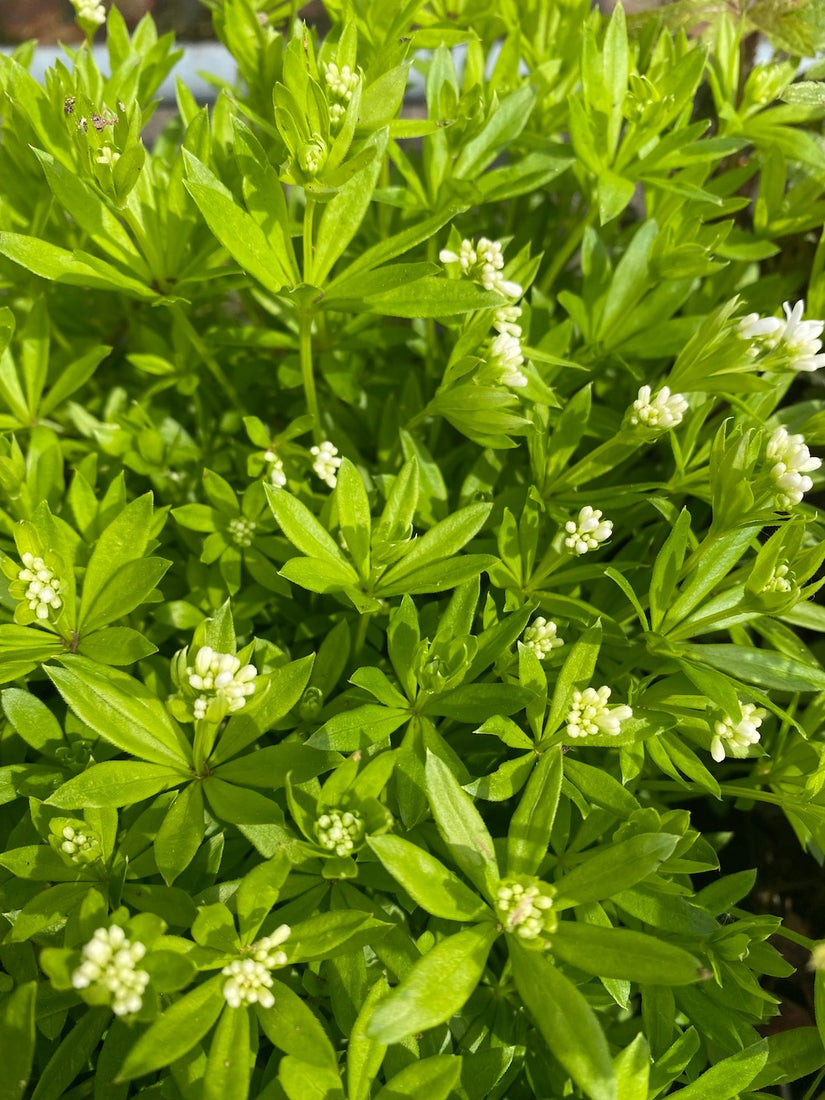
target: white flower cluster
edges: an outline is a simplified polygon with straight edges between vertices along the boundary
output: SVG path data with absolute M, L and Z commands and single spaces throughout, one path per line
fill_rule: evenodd
M 715 722 L 713 727 L 714 733 L 711 744 L 711 755 L 716 762 L 723 762 L 727 752 L 732 752 L 733 756 L 738 756 L 751 745 L 759 742 L 760 738 L 759 728 L 767 712 L 763 709 L 740 701 L 741 719 L 736 722 L 729 716 Z
M 121 927 L 115 925 L 108 929 L 100 928 L 95 931 L 91 940 L 82 948 L 82 964 L 72 973 L 72 986 L 77 989 L 85 989 L 94 984 L 108 990 L 112 997 L 112 1010 L 118 1017 L 138 1012 L 142 1005 L 142 995 L 149 981 L 149 973 L 136 968 L 136 964 L 145 956 L 146 948 L 140 941 L 130 942 Z
M 48 619 L 50 610 L 58 611 L 62 605 L 60 594 L 61 582 L 47 566 L 42 558 L 29 552 L 24 552 L 21 557 L 24 568 L 18 572 L 18 580 L 28 584 L 24 596 L 30 610 L 34 611 L 37 618 L 43 620 Z
M 795 579 L 794 575 L 791 571 L 789 562 L 784 561 L 777 564 L 772 570 L 770 575 L 760 590 L 762 592 L 776 592 L 787 593 L 793 590 Z
M 689 406 L 685 396 L 671 392 L 668 386 L 664 386 L 652 396 L 651 386 L 645 385 L 639 389 L 638 398 L 634 401 L 630 415 L 630 422 L 635 425 L 643 424 L 647 427 L 665 430 L 678 426 Z
M 553 932 L 557 925 L 557 918 L 553 911 L 553 898 L 543 891 L 536 880 L 527 883 L 512 879 L 505 879 L 497 887 L 495 901 L 496 912 L 505 931 L 512 933 L 522 939 L 533 940 Z
M 340 66 L 332 62 L 324 65 L 324 74 L 326 82 L 331 92 L 343 102 L 329 104 L 329 115 L 333 129 L 341 125 L 346 111 L 346 105 L 351 99 L 361 77 L 347 65 Z
M 222 974 L 229 979 L 223 986 L 223 995 L 229 1006 L 235 1008 L 259 1003 L 263 1008 L 271 1008 L 275 1001 L 271 989 L 273 982 L 271 972 L 274 968 L 285 965 L 287 961 L 286 953 L 277 949 L 290 935 L 290 926 L 283 924 L 268 936 L 256 942 L 246 949 L 244 958 L 234 960 L 222 969 Z
M 194 666 L 187 667 L 186 673 L 190 687 L 201 694 L 194 701 L 193 710 L 195 719 L 204 718 L 211 698 L 221 698 L 227 701 L 229 712 L 235 712 L 243 708 L 247 698 L 254 693 L 257 670 L 251 663 L 241 667 L 240 660 L 232 654 L 215 652 L 210 646 L 203 646 L 197 653 Z
M 522 336 L 522 326 L 518 323 L 522 313 L 522 309 L 517 305 L 507 305 L 494 310 L 493 325 L 497 332 L 519 338 Z
M 825 365 L 825 354 L 821 353 L 822 345 L 821 337 L 825 326 L 825 322 L 818 320 L 803 321 L 804 299 L 791 306 L 789 302 L 782 303 L 786 320 L 770 317 L 762 317 L 756 313 L 749 314 L 740 321 L 738 329 L 741 338 L 750 341 L 760 341 L 765 347 L 783 352 L 789 356 L 791 369 L 803 372 L 813 372 Z M 752 344 L 751 352 L 758 355 L 759 346 Z
M 235 544 L 241 547 L 247 547 L 251 546 L 256 528 L 256 523 L 244 517 L 236 517 L 229 521 L 228 528 L 231 537 Z
M 605 685 L 597 690 L 589 686 L 583 691 L 574 691 L 571 709 L 567 716 L 566 735 L 574 739 L 593 735 L 606 734 L 614 736 L 619 734 L 622 722 L 632 717 L 632 710 L 630 706 L 623 704 L 607 707 L 612 690 Z
M 772 464 L 770 472 L 777 489 L 775 500 L 776 507 L 787 510 L 800 503 L 804 494 L 812 488 L 813 483 L 808 474 L 823 465 L 820 458 L 812 457 L 801 434 L 791 435 L 782 427 L 772 433 L 767 445 L 767 459 Z
M 564 546 L 569 550 L 579 556 L 595 549 L 611 537 L 613 529 L 613 521 L 602 519 L 603 512 L 588 505 L 581 509 L 576 520 L 570 520 L 566 522 L 565 527 L 567 534 L 564 540 Z
M 563 640 L 557 636 L 557 624 L 539 615 L 525 630 L 523 636 L 523 644 L 532 651 L 539 660 L 543 660 L 555 649 L 564 646 Z
M 492 339 L 490 351 L 490 362 L 498 376 L 498 380 L 502 385 L 513 388 L 520 388 L 526 386 L 529 378 L 519 368 L 525 363 L 519 338 L 506 332 L 502 332 Z
M 106 11 L 104 5 L 96 0 L 72 0 L 78 19 L 99 26 L 106 22 Z
M 323 66 L 326 83 L 334 94 L 345 101 L 350 101 L 353 93 L 359 82 L 359 75 L 347 65 L 339 67 L 334 61 Z
M 459 263 L 464 274 L 478 282 L 487 290 L 494 290 L 511 298 L 520 298 L 524 290 L 520 285 L 503 277 L 501 273 L 504 265 L 502 243 L 481 237 L 475 245 L 469 238 L 462 240 L 458 254 L 450 249 L 442 249 L 439 256 L 442 263 Z
M 335 488 L 337 481 L 337 472 L 341 464 L 341 459 L 338 455 L 338 449 L 329 441 L 323 441 L 320 445 L 311 447 L 310 452 L 314 457 L 312 467 L 317 476 L 331 488 Z
M 277 488 L 282 488 L 286 486 L 287 482 L 284 465 L 282 460 L 274 450 L 270 448 L 264 454 L 264 460 L 267 465 L 267 476 L 271 484 Z
M 96 163 L 106 166 L 113 167 L 116 162 L 120 159 L 120 153 L 112 147 L 108 145 L 104 145 L 99 150 L 96 159 Z
M 89 836 L 70 825 L 66 825 L 61 831 L 62 840 L 59 845 L 60 851 L 74 860 L 78 859 L 97 846 L 94 838 Z
M 315 833 L 320 845 L 341 858 L 350 855 L 362 838 L 364 830 L 363 819 L 356 812 L 329 809 L 319 816 L 315 824 Z

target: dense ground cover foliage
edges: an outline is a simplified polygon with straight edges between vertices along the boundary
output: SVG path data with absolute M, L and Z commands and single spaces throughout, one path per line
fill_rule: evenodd
M 206 110 L 179 84 L 177 114 L 148 151 L 140 139 L 177 52 L 146 19 L 130 38 L 116 9 L 76 0 L 82 30 L 105 36 L 110 68 L 102 73 L 82 46 L 35 83 L 28 46 L 0 60 L 0 675 L 0 1057 L 3 1098 L 346 1099 L 759 1097 L 825 1066 L 825 1024 L 761 1037 L 778 1003 L 762 982 L 791 972 L 771 940 L 781 921 L 742 909 L 756 873 L 717 874 L 727 835 L 694 827 L 691 805 L 778 806 L 815 860 L 825 853 L 823 609 L 815 603 L 825 529 L 815 503 L 825 422 L 819 380 L 825 300 L 823 92 L 815 70 L 797 81 L 797 58 L 817 47 L 816 7 L 754 7 L 781 54 L 754 66 L 751 21 L 717 13 L 695 28 L 689 4 L 628 27 L 620 7 L 608 20 L 582 0 L 327 2 L 332 30 L 321 40 L 271 0 L 213 0 L 215 29 L 237 60 L 241 80 Z M 424 81 L 425 101 L 404 106 L 411 62 Z

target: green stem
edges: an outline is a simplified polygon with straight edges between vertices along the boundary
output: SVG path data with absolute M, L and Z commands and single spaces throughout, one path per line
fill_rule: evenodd
M 323 435 L 313 369 L 312 336 L 313 314 L 302 309 L 299 314 L 299 346 L 301 373 L 307 409 L 313 420 L 313 436 L 317 445 L 323 441 Z M 309 286 L 313 285 L 314 257 L 314 220 L 316 203 L 314 199 L 306 194 L 303 224 L 303 282 Z
M 750 800 L 783 807 L 788 806 L 789 799 L 765 790 L 742 786 L 738 786 L 734 783 L 720 784 L 719 788 L 722 795 L 733 798 Z M 707 797 L 709 791 L 698 786 L 688 785 L 684 786 L 668 780 L 658 781 L 646 781 L 646 789 L 677 794 L 681 797 Z
M 313 436 L 317 444 L 323 442 L 323 436 L 313 370 L 312 343 L 312 327 L 313 319 L 311 314 L 300 312 L 299 317 L 299 342 L 301 373 L 307 408 L 313 420 Z
M 783 925 L 774 935 L 777 935 L 801 946 L 811 952 L 818 941 L 809 938 Z
M 366 641 L 367 633 L 372 616 L 368 611 L 360 616 L 353 645 L 353 651 L 352 655 L 354 660 L 360 658 Z
M 314 264 L 314 229 L 315 201 L 307 195 L 303 223 L 303 279 L 306 284 L 312 285 L 312 280 Z

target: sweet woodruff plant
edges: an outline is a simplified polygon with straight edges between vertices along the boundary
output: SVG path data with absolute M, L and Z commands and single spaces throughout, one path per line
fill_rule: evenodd
M 180 80 L 172 119 L 147 127 L 180 54 L 147 16 L 131 34 L 116 6 L 73 0 L 84 41 L 35 80 L 31 43 L 0 57 L 0 1089 L 3 1099 L 384 1100 L 754 1098 L 805 1078 L 796 1096 L 818 1096 L 825 1063 L 823 945 L 759 906 L 774 880 L 741 868 L 761 852 L 746 834 L 758 811 L 817 875 L 825 850 L 825 612 L 816 601 L 825 549 L 821 511 L 825 286 L 821 64 L 797 78 L 798 60 L 825 46 L 817 4 L 667 5 L 643 16 L 603 15 L 585 0 L 326 1 L 323 34 L 278 0 L 210 0 L 215 31 L 238 65 L 235 85 L 213 78 L 214 103 L 203 107 Z M 787 941 L 813 990 L 808 1026 L 771 1022 L 788 994 Z M 758 33 L 772 59 L 752 63 Z

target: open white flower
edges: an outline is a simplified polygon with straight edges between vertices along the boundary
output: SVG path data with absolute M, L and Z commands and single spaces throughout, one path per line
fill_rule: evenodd
M 715 722 L 713 726 L 714 735 L 711 744 L 711 755 L 716 762 L 722 762 L 728 753 L 735 756 L 743 756 L 750 745 L 757 743 L 760 739 L 759 728 L 766 714 L 765 710 L 749 703 L 740 702 L 741 719 L 737 721 L 727 715 L 722 719 Z
M 311 447 L 310 452 L 314 457 L 312 465 L 314 471 L 320 479 L 324 481 L 330 488 L 335 488 L 337 481 L 337 472 L 341 464 L 341 459 L 338 455 L 338 449 L 329 441 L 323 441 L 320 445 Z
M 563 639 L 557 637 L 557 624 L 539 615 L 525 630 L 523 636 L 523 644 L 528 648 L 541 660 L 548 656 L 555 649 L 564 646 Z
M 785 327 L 780 319 L 773 317 L 763 317 L 754 312 L 747 315 L 739 322 L 738 333 L 742 339 L 751 341 L 760 339 L 764 337 L 776 337 Z
M 800 300 L 791 309 L 790 302 L 783 303 L 786 320 L 781 336 L 780 346 L 788 351 L 791 357 L 791 365 L 794 370 L 804 372 L 813 372 L 825 365 L 825 354 L 821 354 L 822 344 L 820 338 L 825 328 L 825 322 L 818 320 L 802 321 L 804 310 L 804 300 Z
M 613 521 L 602 519 L 603 512 L 588 505 L 581 509 L 576 520 L 569 520 L 565 525 L 566 536 L 563 543 L 567 549 L 580 556 L 595 549 L 603 542 L 611 537 L 613 529 Z
M 766 454 L 768 461 L 772 464 L 770 472 L 777 489 L 775 500 L 776 507 L 787 510 L 800 503 L 804 496 L 813 486 L 812 479 L 806 475 L 822 466 L 821 458 L 811 456 L 801 433 L 792 435 L 783 427 L 779 427 L 771 436 L 768 442 Z
M 601 734 L 618 735 L 623 721 L 632 717 L 632 709 L 626 704 L 607 706 L 612 691 L 608 686 L 602 686 L 597 690 L 589 686 L 583 691 L 574 691 L 571 708 L 567 717 L 566 733 L 569 738 L 580 738 Z
M 139 1011 L 142 1005 L 142 995 L 149 981 L 149 975 L 146 971 L 137 969 L 137 963 L 144 957 L 146 949 L 143 943 L 129 941 L 121 927 L 115 925 L 108 929 L 100 928 L 95 931 L 91 940 L 82 948 L 82 964 L 72 973 L 72 986 L 77 989 L 84 989 L 95 984 L 108 991 L 111 996 L 112 1011 L 119 1016 L 131 1014 Z
M 650 385 L 644 385 L 639 390 L 637 399 L 634 401 L 630 415 L 630 422 L 635 425 L 643 424 L 648 427 L 665 430 L 678 426 L 689 406 L 686 398 L 681 394 L 671 393 L 669 387 L 664 386 L 651 397 L 652 391 Z
M 803 320 L 805 301 L 801 300 L 791 307 L 790 302 L 783 302 L 784 320 L 774 317 L 762 317 L 756 313 L 747 314 L 738 324 L 738 333 L 742 338 L 751 342 L 750 354 L 755 357 L 763 349 L 777 351 L 786 360 L 785 365 L 798 372 L 813 372 L 825 366 L 825 355 L 822 351 L 822 335 L 825 328 L 825 322 L 818 320 Z

